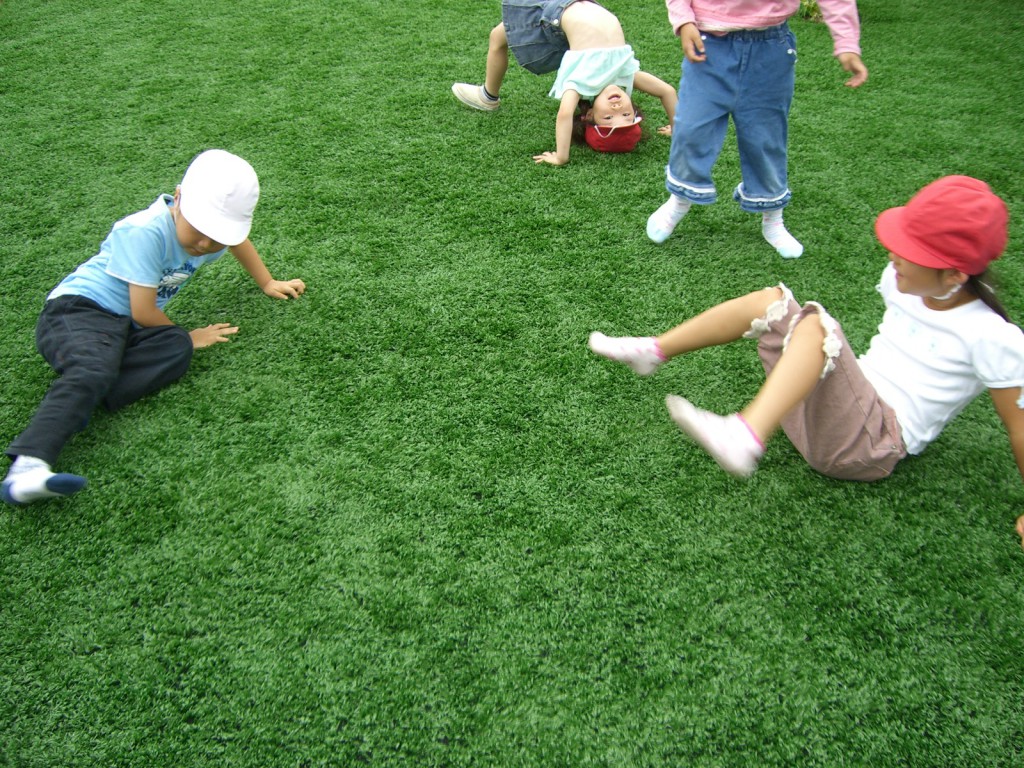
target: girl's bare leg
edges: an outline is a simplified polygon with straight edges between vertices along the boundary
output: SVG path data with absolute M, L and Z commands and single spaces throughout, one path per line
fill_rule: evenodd
M 627 364 L 639 375 L 651 375 L 665 360 L 680 354 L 737 340 L 750 330 L 753 321 L 764 316 L 769 306 L 783 297 L 780 288 L 768 288 L 723 303 L 709 309 L 657 337 L 608 337 L 598 332 L 592 333 L 589 340 L 591 350 L 604 357 Z
M 753 320 L 764 316 L 769 306 L 782 298 L 782 290 L 774 287 L 751 293 L 725 302 L 709 309 L 657 337 L 658 346 L 666 359 L 698 349 L 728 343 L 739 339 L 750 330 Z
M 826 359 L 823 346 L 826 335 L 817 314 L 807 316 L 796 325 L 790 337 L 788 345 L 756 396 L 741 412 L 741 416 L 762 442 L 766 442 L 778 428 L 784 416 L 810 394 L 819 381 Z
M 492 29 L 489 38 L 489 45 L 486 65 L 485 88 L 491 96 L 497 97 L 508 67 L 508 45 L 504 24 L 499 24 Z

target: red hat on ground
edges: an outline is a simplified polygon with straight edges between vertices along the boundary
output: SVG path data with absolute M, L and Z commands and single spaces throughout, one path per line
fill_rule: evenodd
M 640 117 L 633 124 L 621 127 L 596 126 L 592 124 L 585 125 L 585 141 L 591 148 L 601 152 L 618 153 L 629 152 L 633 150 L 641 137 Z
M 886 210 L 875 221 L 875 232 L 881 244 L 891 252 L 919 266 L 940 269 L 952 268 L 969 275 L 978 275 L 984 272 L 990 262 L 1000 257 L 1006 246 L 1008 238 L 1008 209 L 1003 200 L 993 193 L 986 183 L 972 177 L 954 175 L 943 177 L 927 185 L 912 197 L 907 205 Z

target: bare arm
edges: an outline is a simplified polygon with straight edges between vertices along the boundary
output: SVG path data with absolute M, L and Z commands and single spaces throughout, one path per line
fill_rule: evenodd
M 284 281 L 275 280 L 263 262 L 251 240 L 246 239 L 242 244 L 228 248 L 237 261 L 242 265 L 265 294 L 272 297 L 281 299 L 296 298 L 306 290 L 303 281 L 296 279 Z
M 1018 401 L 1022 395 L 1022 390 L 1018 388 L 1009 388 L 1005 389 L 991 389 L 989 392 L 997 413 L 1006 427 L 1011 447 L 1019 472 L 1024 480 L 1024 411 L 1018 405 Z M 1024 546 L 1024 514 L 1017 519 L 1017 533 L 1022 537 L 1022 546 Z
M 141 327 L 153 327 L 171 325 L 175 325 L 156 304 L 157 289 L 153 287 L 147 287 L 129 283 L 129 301 L 132 320 Z
M 576 108 L 579 102 L 579 94 L 572 90 L 566 90 L 562 96 L 556 120 L 556 152 L 545 152 L 534 156 L 535 163 L 546 163 L 558 166 L 563 165 L 569 162 L 569 154 L 572 137 L 573 121 Z
M 132 320 L 141 327 L 154 327 L 175 325 L 156 304 L 157 289 L 129 283 L 129 298 Z M 189 332 L 194 348 L 203 348 L 219 342 L 229 341 L 229 336 L 237 333 L 238 328 L 227 323 L 218 323 Z
M 634 88 L 659 99 L 664 109 L 668 119 L 668 125 L 659 128 L 658 132 L 664 135 L 670 135 L 674 119 L 677 102 L 677 94 L 674 88 L 657 77 L 639 70 L 634 76 Z

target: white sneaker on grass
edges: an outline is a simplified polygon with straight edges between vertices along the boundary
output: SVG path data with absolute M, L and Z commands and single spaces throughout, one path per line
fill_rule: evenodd
M 696 442 L 727 472 L 735 477 L 748 478 L 754 473 L 764 452 L 762 444 L 739 414 L 723 416 L 697 408 L 684 398 L 674 395 L 667 395 L 666 404 L 672 418 L 679 427 Z
M 475 109 L 488 112 L 497 110 L 500 105 L 500 98 L 492 99 L 488 98 L 484 93 L 483 86 L 466 83 L 454 83 L 451 89 L 456 98 L 465 105 Z

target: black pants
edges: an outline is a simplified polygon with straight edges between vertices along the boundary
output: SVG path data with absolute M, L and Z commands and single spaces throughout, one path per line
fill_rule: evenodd
M 6 449 L 9 456 L 27 455 L 42 459 L 52 465 L 71 436 L 85 427 L 95 407 L 101 403 L 109 410 L 116 410 L 160 389 L 184 375 L 190 364 L 193 348 L 188 332 L 177 326 L 134 328 L 130 318 L 110 313 L 91 300 L 78 296 L 62 296 L 47 302 L 37 322 L 36 333 L 37 349 L 60 376 L 51 385 L 28 426 Z

